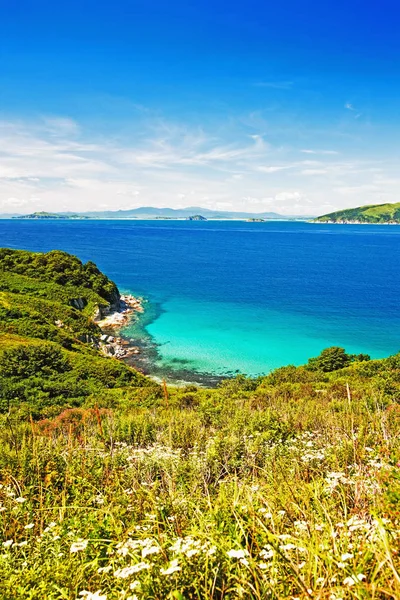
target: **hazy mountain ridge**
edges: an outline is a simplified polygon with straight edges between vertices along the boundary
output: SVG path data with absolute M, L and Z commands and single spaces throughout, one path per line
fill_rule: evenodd
M 302 220 L 314 217 L 311 216 L 293 215 L 285 215 L 274 212 L 266 212 L 256 213 L 241 211 L 218 211 L 195 206 L 180 209 L 168 208 L 146 207 L 105 211 L 65 212 L 53 212 L 54 218 L 59 218 L 63 217 L 70 218 L 116 219 L 145 219 L 168 218 L 177 219 L 190 217 L 196 215 L 201 215 L 208 219 L 224 219 L 229 220 L 254 218 L 288 220 Z M 35 216 L 14 213 L 10 214 L 1 214 L 0 218 L 45 218 L 40 216 L 41 212 L 34 212 Z

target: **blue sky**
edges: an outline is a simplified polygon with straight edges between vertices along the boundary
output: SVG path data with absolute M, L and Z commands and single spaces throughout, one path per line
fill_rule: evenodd
M 315 214 L 361 204 L 399 201 L 400 167 L 400 63 L 399 8 L 395 1 L 378 3 L 340 0 L 329 4 L 309 0 L 226 2 L 120 0 L 116 3 L 83 0 L 57 3 L 43 0 L 26 0 L 12 3 L 0 0 L 0 212 L 27 212 L 33 210 L 77 210 L 125 208 L 147 205 L 181 207 L 197 205 L 228 210 L 275 211 L 290 214 Z

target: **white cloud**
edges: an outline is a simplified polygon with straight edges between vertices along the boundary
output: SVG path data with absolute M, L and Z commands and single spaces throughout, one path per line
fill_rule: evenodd
M 277 172 L 291 168 L 290 164 L 285 166 L 258 166 L 256 170 L 260 172 L 269 173 L 273 173 Z
M 339 153 L 338 151 L 332 150 L 320 150 L 306 149 L 302 149 L 301 152 L 306 154 L 327 155 L 338 155 Z
M 292 191 L 288 192 L 282 192 L 278 193 L 275 197 L 276 202 L 285 202 L 294 200 L 298 200 L 302 198 L 302 194 L 300 192 L 296 191 Z
M 329 170 L 325 169 L 305 169 L 299 172 L 303 175 L 310 176 L 327 174 Z
M 73 119 L 66 117 L 43 117 L 42 121 L 43 121 L 45 128 L 51 133 L 58 135 L 70 136 L 72 135 L 74 136 L 79 134 L 80 130 L 79 125 Z
M 137 136 L 88 134 L 82 126 L 69 118 L 59 117 L 44 117 L 32 122 L 0 122 L 0 212 L 31 212 L 35 210 L 79 210 L 123 209 L 146 205 L 163 206 L 202 206 L 215 209 L 261 211 L 265 209 L 290 214 L 320 214 L 326 201 L 336 208 L 344 208 L 350 203 L 355 206 L 384 195 L 385 201 L 397 201 L 399 165 L 395 158 L 388 162 L 352 157 L 337 159 L 338 150 L 319 150 L 311 131 L 308 137 L 302 133 L 303 150 L 286 147 L 276 140 L 273 145 L 255 126 L 229 120 L 208 132 L 203 128 L 172 124 L 157 118 L 144 123 Z M 306 160 L 296 160 L 300 152 L 310 157 Z

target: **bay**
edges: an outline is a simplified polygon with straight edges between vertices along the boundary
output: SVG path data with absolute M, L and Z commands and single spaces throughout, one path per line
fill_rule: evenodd
M 286 364 L 302 364 L 326 347 L 333 345 L 344 346 L 348 352 L 366 352 L 376 359 L 400 351 L 400 279 L 398 274 L 400 261 L 400 228 L 395 226 L 330 225 L 301 222 L 278 222 L 256 223 L 225 221 L 190 222 L 186 221 L 46 221 L 0 220 L 0 246 L 41 251 L 60 249 L 75 254 L 84 261 L 92 260 L 124 291 L 143 296 L 148 300 L 144 317 L 124 331 L 127 336 L 141 339 L 144 345 L 143 364 L 146 370 L 178 379 L 191 372 L 221 375 L 237 372 L 257 375 Z

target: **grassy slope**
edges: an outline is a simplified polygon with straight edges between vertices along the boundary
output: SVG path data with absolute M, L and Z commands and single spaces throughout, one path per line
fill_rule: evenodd
M 396 203 L 394 204 L 369 205 L 351 209 L 347 209 L 327 214 L 317 218 L 316 222 L 337 221 L 356 221 L 368 223 L 375 223 L 400 222 L 400 203 Z
M 92 386 L 92 394 L 81 398 L 81 406 L 33 423 L 16 404 L 0 418 L 0 533 L 3 549 L 0 555 L 0 597 L 10 599 L 129 600 L 213 598 L 220 599 L 383 599 L 400 597 L 399 553 L 400 527 L 400 355 L 379 361 L 354 362 L 345 368 L 328 373 L 303 367 L 285 367 L 255 381 L 241 376 L 212 391 L 190 387 L 170 390 L 166 398 L 126 381 L 131 370 L 80 345 L 55 357 L 60 373 L 52 374 L 45 363 L 39 380 L 55 378 L 73 387 L 77 382 Z M 18 344 L 21 338 L 8 332 L 0 337 L 7 344 Z M 16 298 L 7 290 L 1 300 L 10 310 Z M 43 344 L 41 340 L 31 337 L 30 344 Z M 72 359 L 73 369 L 62 371 Z M 110 376 L 116 365 L 123 370 Z M 54 341 L 46 346 L 61 348 Z M 20 361 L 10 367 L 18 370 Z M 90 361 L 98 361 L 97 370 Z

